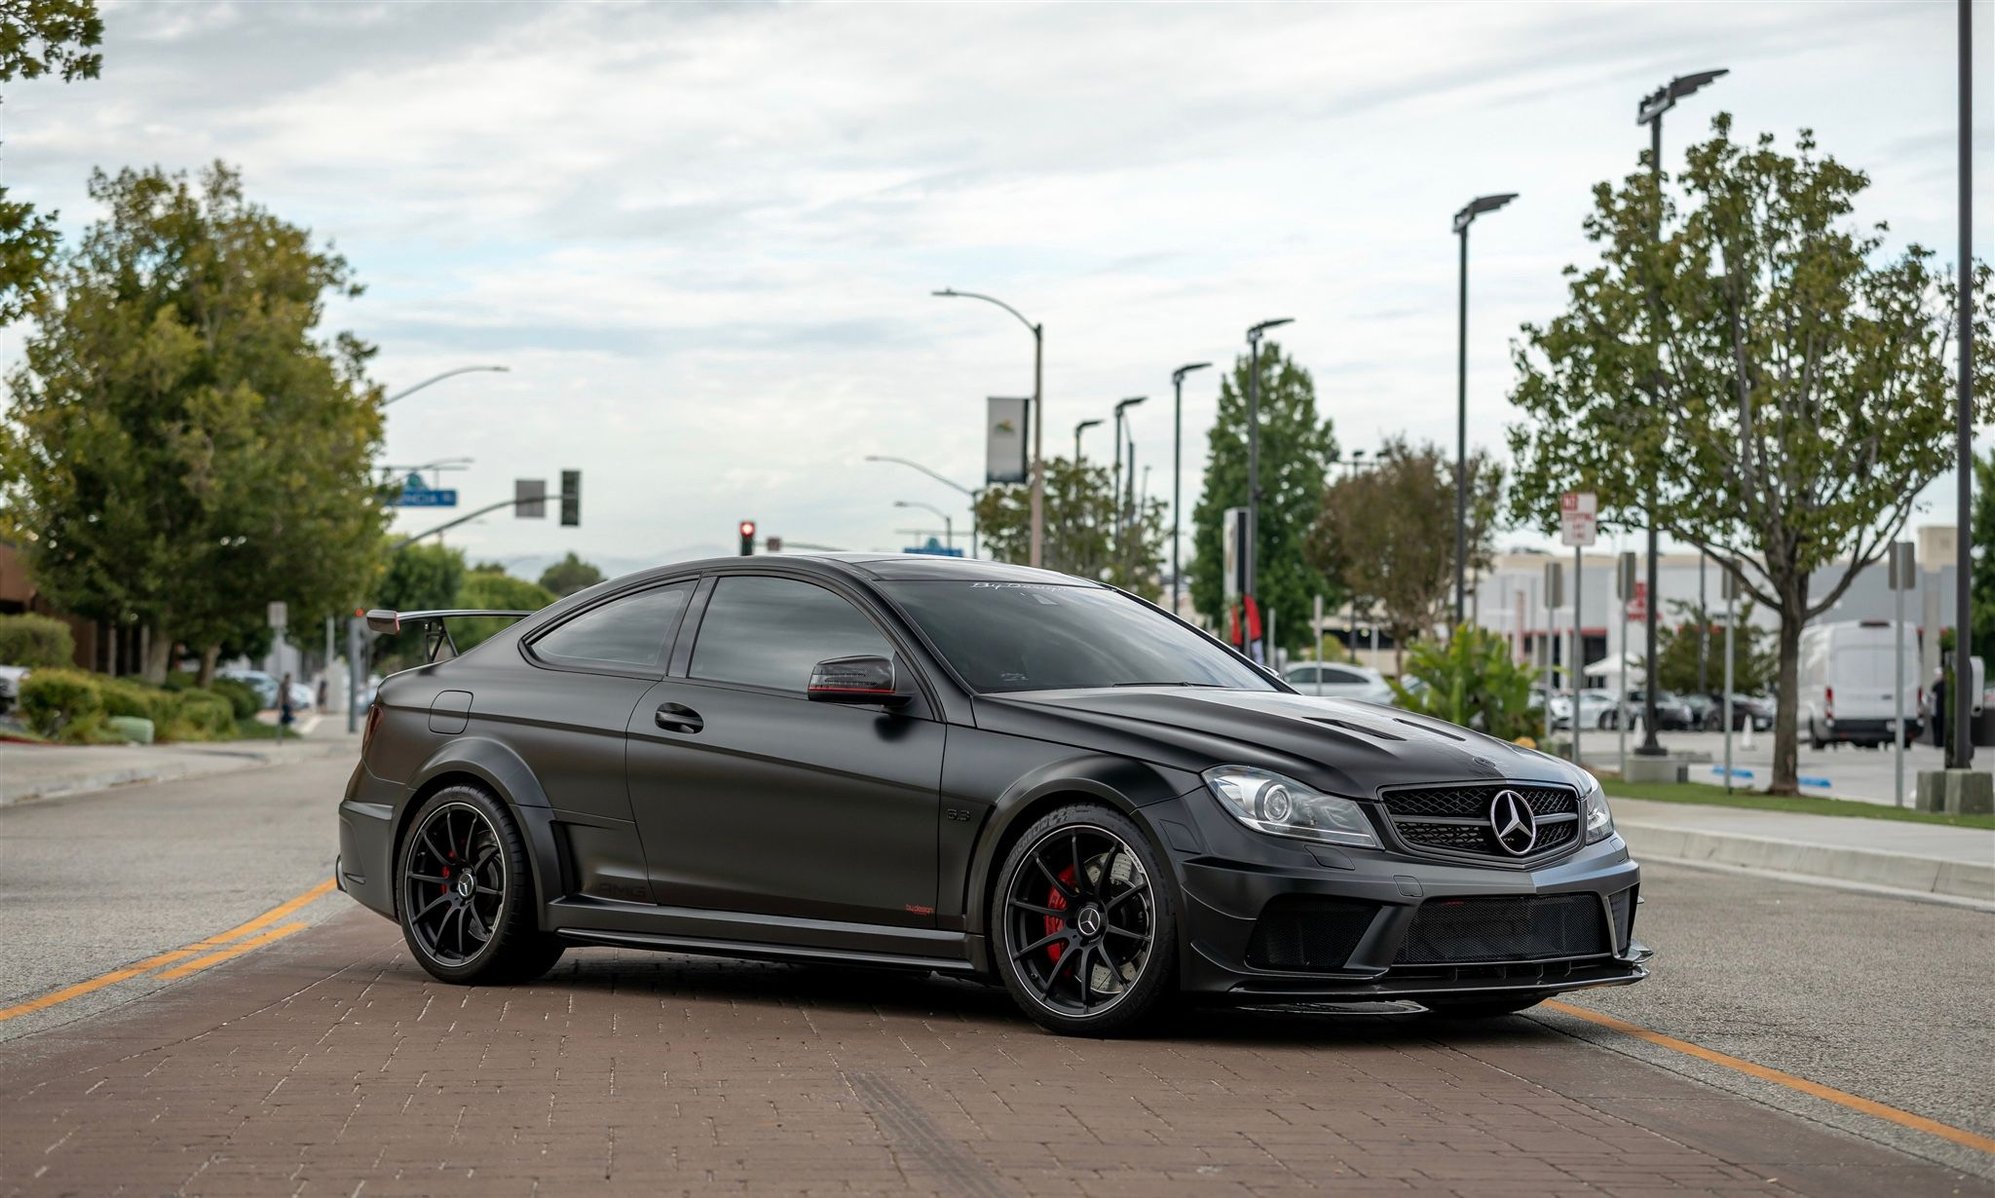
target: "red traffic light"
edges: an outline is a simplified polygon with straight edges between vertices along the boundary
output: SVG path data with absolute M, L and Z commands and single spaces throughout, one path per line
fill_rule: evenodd
M 753 555 L 757 524 L 752 520 L 744 520 L 739 523 L 739 533 L 740 543 L 739 554 L 743 556 Z
M 739 530 L 740 535 L 745 538 L 752 538 L 756 532 L 756 525 L 754 521 L 750 520 L 740 521 Z

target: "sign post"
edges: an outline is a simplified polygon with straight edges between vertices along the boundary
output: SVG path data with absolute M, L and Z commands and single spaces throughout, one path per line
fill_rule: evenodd
M 267 625 L 273 632 L 275 645 L 273 653 L 280 649 L 285 639 L 288 620 L 288 607 L 285 601 L 270 601 L 267 606 Z M 279 742 L 284 738 L 284 724 L 280 714 L 289 701 L 288 693 L 280 693 L 278 697 L 280 716 L 277 727 Z M 280 691 L 282 690 L 280 673 Z
M 1728 567 L 1721 574 L 1721 595 L 1725 604 L 1725 619 L 1723 683 L 1724 690 L 1721 711 L 1724 742 L 1724 785 L 1726 793 L 1731 793 L 1733 788 L 1733 730 L 1734 645 L 1736 614 L 1737 582 Z
M 1904 594 L 1914 585 L 1916 570 L 1913 543 L 1900 541 L 1892 544 L 1889 553 L 1888 584 L 1893 593 L 1894 609 L 1894 719 L 1892 724 L 1894 748 L 1894 804 L 1903 808 L 1905 794 L 1904 771 L 1904 756 L 1907 738 L 1904 705 L 1905 675 L 1904 644 Z
M 1552 701 L 1555 691 L 1556 662 L 1553 651 L 1557 639 L 1553 633 L 1556 610 L 1563 605 L 1563 574 L 1561 562 L 1551 561 L 1546 563 L 1544 570 L 1544 605 L 1547 616 L 1546 635 L 1544 639 L 1546 668 L 1545 679 L 1545 730 L 1547 742 L 1551 740 L 1555 729 L 1552 708 Z
M 1560 496 L 1562 544 L 1574 547 L 1575 563 L 1573 591 L 1572 650 L 1569 665 L 1571 677 L 1572 762 L 1582 768 L 1580 694 L 1583 684 L 1584 637 L 1582 629 L 1583 551 L 1597 541 L 1597 494 L 1593 492 L 1569 491 Z
M 1028 475 L 1026 447 L 1030 417 L 1030 398 L 988 397 L 987 402 L 987 443 L 986 484 L 1014 484 L 1026 482 Z
M 1616 595 L 1620 612 L 1620 634 L 1618 640 L 1618 680 L 1614 711 L 1618 742 L 1617 753 L 1619 775 L 1625 779 L 1627 760 L 1627 637 L 1632 605 L 1643 586 L 1637 579 L 1637 555 L 1631 551 L 1619 554 L 1616 575 Z

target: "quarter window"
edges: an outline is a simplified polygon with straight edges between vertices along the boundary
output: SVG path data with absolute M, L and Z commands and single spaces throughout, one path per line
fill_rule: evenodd
M 581 668 L 603 668 L 657 671 L 667 639 L 692 595 L 693 583 L 685 582 L 646 590 L 612 600 L 564 622 L 533 641 L 534 654 L 549 662 Z
M 689 670 L 691 677 L 804 693 L 813 667 L 824 659 L 855 655 L 892 656 L 893 649 L 873 623 L 847 600 L 820 586 L 792 579 L 757 576 L 721 577 L 702 616 Z

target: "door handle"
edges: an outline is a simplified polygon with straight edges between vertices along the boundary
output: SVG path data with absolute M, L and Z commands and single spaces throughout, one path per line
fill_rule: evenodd
M 655 713 L 655 723 L 663 730 L 690 734 L 697 733 L 704 728 L 703 718 L 694 709 L 675 702 L 668 702 L 658 707 Z

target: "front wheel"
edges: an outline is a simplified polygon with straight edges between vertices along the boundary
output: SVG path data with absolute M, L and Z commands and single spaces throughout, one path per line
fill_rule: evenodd
M 1173 990 L 1176 966 L 1175 907 L 1169 875 L 1139 828 L 1123 814 L 1097 804 L 1080 803 L 1058 809 L 1032 824 L 1006 857 L 993 898 L 989 934 L 998 972 L 1018 1007 L 1044 1028 L 1067 1035 L 1110 1036 L 1128 1031 L 1150 1015 Z
M 481 788 L 458 784 L 432 794 L 415 814 L 400 854 L 397 914 L 406 942 L 422 968 L 438 979 L 459 984 L 496 984 L 529 981 L 550 970 L 564 951 L 559 941 L 540 932 L 529 864 L 523 840 L 504 804 Z

